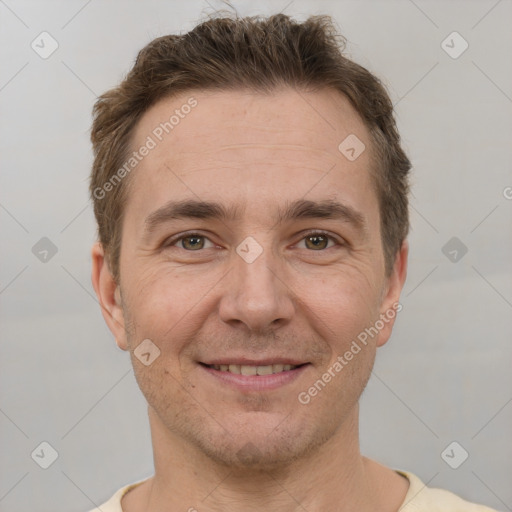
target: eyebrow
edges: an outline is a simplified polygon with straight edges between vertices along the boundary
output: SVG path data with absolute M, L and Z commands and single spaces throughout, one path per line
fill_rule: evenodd
M 191 200 L 170 201 L 160 208 L 148 215 L 145 221 L 145 232 L 150 234 L 160 225 L 173 220 L 182 219 L 204 219 L 226 221 L 234 221 L 238 219 L 245 209 L 235 205 L 227 207 L 222 203 L 189 199 Z M 366 232 L 367 228 L 364 216 L 352 207 L 334 200 L 326 200 L 314 201 L 301 199 L 286 204 L 284 208 L 278 208 L 275 223 L 279 225 L 293 220 L 310 219 L 334 219 L 343 221 L 353 225 L 357 229 Z

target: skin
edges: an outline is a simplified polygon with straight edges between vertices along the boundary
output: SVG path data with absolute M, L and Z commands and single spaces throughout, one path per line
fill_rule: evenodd
M 390 320 L 308 404 L 299 403 L 298 394 L 309 389 L 349 348 L 358 335 L 396 305 L 406 277 L 408 243 L 401 245 L 390 276 L 385 273 L 377 197 L 370 174 L 371 146 L 368 131 L 348 100 L 336 91 L 299 92 L 286 88 L 267 95 L 244 91 L 196 91 L 160 101 L 144 114 L 134 131 L 133 148 L 139 148 L 156 127 L 192 96 L 199 103 L 139 164 L 129 177 L 130 185 L 123 224 L 119 283 L 114 282 L 101 243 L 93 246 L 93 282 L 106 321 L 120 348 L 130 351 L 136 378 L 147 400 L 154 452 L 155 476 L 126 494 L 121 503 L 125 512 L 186 510 L 211 511 L 397 511 L 405 497 L 409 482 L 397 473 L 360 454 L 358 432 L 358 400 L 369 378 L 377 349 L 389 340 L 394 320 Z M 210 375 L 198 362 L 236 355 L 260 360 L 266 357 L 291 357 L 309 364 L 296 379 L 276 389 L 246 392 L 226 385 Z M 147 234 L 145 218 L 170 200 L 199 199 L 246 207 L 235 220 L 185 219 L 166 221 Z M 339 201 L 362 214 L 365 229 L 341 219 L 296 219 L 276 225 L 276 209 L 298 199 Z M 337 148 L 349 134 L 356 134 L 367 148 L 355 161 L 349 161 Z M 151 339 L 161 354 L 147 367 L 132 353 L 144 339 Z M 236 247 L 250 235 L 264 251 L 250 264 L 238 255 Z M 204 238 L 167 242 L 171 236 L 191 231 Z M 321 238 L 316 248 L 306 231 L 319 230 L 334 238 Z

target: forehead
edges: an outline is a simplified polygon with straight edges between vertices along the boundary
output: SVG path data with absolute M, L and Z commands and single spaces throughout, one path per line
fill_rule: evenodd
M 361 139 L 367 138 L 368 132 L 360 117 L 345 96 L 335 90 L 327 89 L 312 93 L 288 88 L 283 88 L 267 94 L 246 90 L 192 91 L 161 100 L 143 115 L 136 127 L 133 138 L 134 148 L 149 135 L 158 146 L 148 156 L 153 160 L 170 157 L 162 148 L 172 143 L 178 151 L 173 156 L 175 161 L 186 160 L 191 156 L 203 154 L 209 150 L 229 150 L 234 145 L 266 144 L 287 143 L 297 152 L 296 159 L 300 160 L 302 152 L 322 152 L 328 157 L 348 135 L 356 135 Z M 335 152 L 335 158 L 341 156 Z
M 137 165 L 130 178 L 130 209 L 133 204 L 142 214 L 176 196 L 188 196 L 200 199 L 226 198 L 226 192 L 236 190 L 238 195 L 232 193 L 232 198 L 246 202 L 249 195 L 258 195 L 260 208 L 266 199 L 274 202 L 286 195 L 289 199 L 310 196 L 337 197 L 339 192 L 346 199 L 373 188 L 370 177 L 370 143 L 368 130 L 348 99 L 338 92 L 326 89 L 314 93 L 284 88 L 269 94 L 243 90 L 227 91 L 192 91 L 161 100 L 144 114 L 137 125 L 132 138 L 132 151 L 139 151 L 145 145 L 151 148 Z M 343 154 L 346 149 L 355 151 Z

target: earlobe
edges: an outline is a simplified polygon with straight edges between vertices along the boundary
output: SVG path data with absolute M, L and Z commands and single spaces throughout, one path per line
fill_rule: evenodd
M 379 347 L 385 344 L 388 340 L 391 334 L 394 323 L 396 319 L 396 315 L 401 311 L 402 307 L 400 303 L 400 295 L 406 280 L 407 273 L 408 251 L 409 247 L 406 239 L 402 245 L 396 256 L 393 268 L 391 274 L 387 279 L 383 297 L 381 304 L 380 319 L 384 325 L 380 331 L 377 341 L 377 346 Z
M 92 283 L 99 301 L 103 316 L 119 347 L 124 350 L 128 350 L 125 329 L 123 311 L 119 285 L 115 281 L 109 267 L 104 250 L 100 242 L 96 242 L 93 246 L 91 253 L 92 257 Z

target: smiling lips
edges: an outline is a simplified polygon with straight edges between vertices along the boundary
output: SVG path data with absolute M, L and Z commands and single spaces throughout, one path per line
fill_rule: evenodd
M 256 375 L 261 376 L 269 375 L 294 370 L 309 363 L 296 359 L 277 357 L 270 357 L 263 359 L 251 359 L 243 357 L 234 357 L 210 360 L 206 362 L 201 361 L 200 364 L 207 367 L 218 371 L 247 376 L 252 376 Z
M 229 364 L 214 364 L 206 366 L 219 371 L 226 372 L 248 376 L 252 376 L 257 375 L 261 376 L 279 373 L 297 368 L 299 365 L 282 364 L 260 365 L 251 365 Z
M 244 358 L 236 358 L 230 359 L 225 358 L 206 362 L 200 362 L 200 366 L 205 369 L 207 374 L 214 378 L 216 382 L 221 383 L 242 392 L 261 392 L 274 390 L 294 381 L 303 373 L 310 364 L 287 358 L 270 358 L 263 360 L 251 360 Z

